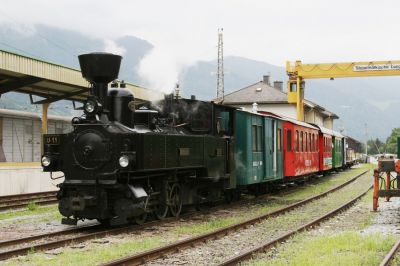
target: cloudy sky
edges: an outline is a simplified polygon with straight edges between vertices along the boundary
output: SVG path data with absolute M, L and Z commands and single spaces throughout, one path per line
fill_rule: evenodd
M 36 24 L 44 24 L 77 31 L 106 39 L 111 39 L 124 35 L 132 35 L 146 39 L 177 61 L 188 62 L 199 59 L 215 58 L 218 28 L 224 28 L 225 55 L 237 55 L 281 65 L 287 60 L 301 59 L 306 62 L 317 62 L 392 59 L 399 51 L 399 28 L 398 13 L 400 9 L 400 1 L 352 0 L 321 1 L 311 0 L 296 1 L 284 0 L 277 1 L 247 0 L 203 0 L 199 1 L 183 0 L 153 0 L 131 1 L 115 0 L 111 1 L 95 0 L 37 0 L 33 1 L 9 0 L 2 0 L 0 7 L 0 22 L 20 24 L 32 27 Z

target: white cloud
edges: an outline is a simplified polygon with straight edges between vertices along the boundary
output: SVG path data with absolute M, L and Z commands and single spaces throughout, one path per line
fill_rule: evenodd
M 123 47 L 117 45 L 113 40 L 107 39 L 105 40 L 104 41 L 104 46 L 105 44 L 104 51 L 107 52 L 117 54 L 122 56 L 126 51 L 127 50 Z
M 38 23 L 80 31 L 88 35 L 110 39 L 127 34 L 135 35 L 146 39 L 156 45 L 172 47 L 176 46 L 189 60 L 207 59 L 215 56 L 215 50 L 209 49 L 211 43 L 216 46 L 216 29 L 224 26 L 226 55 L 234 54 L 282 65 L 288 60 L 302 59 L 315 62 L 337 60 L 341 61 L 356 60 L 389 59 L 398 52 L 397 44 L 400 37 L 395 34 L 398 26 L 397 13 L 400 7 L 400 2 L 393 0 L 380 1 L 368 0 L 354 0 L 320 1 L 308 0 L 300 1 L 284 0 L 280 1 L 244 0 L 205 0 L 201 1 L 179 0 L 164 1 L 160 0 L 134 1 L 118 0 L 114 1 L 42 0 L 31 1 L 15 0 L 3 0 L 0 10 L 0 21 L 13 21 L 29 25 Z M 180 56 L 178 53 L 171 56 Z

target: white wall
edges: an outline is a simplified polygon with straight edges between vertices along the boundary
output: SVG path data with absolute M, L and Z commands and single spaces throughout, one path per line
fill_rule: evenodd
M 8 162 L 39 162 L 41 157 L 41 122 L 40 120 L 4 117 L 3 120 L 3 148 L 7 163 Z M 70 122 L 60 121 L 49 121 L 48 126 L 48 133 L 50 134 L 70 132 L 72 128 Z
M 56 185 L 64 180 L 64 178 L 53 180 L 50 179 L 50 174 L 42 172 L 42 167 L 38 166 L 16 167 L 12 167 L 2 166 L 0 169 L 0 196 L 27 193 L 47 191 L 57 190 Z M 53 173 L 53 177 L 58 177 L 64 174 L 57 172 Z
M 309 109 L 305 111 L 305 122 L 312 123 L 322 126 L 324 126 L 324 121 L 323 117 L 321 113 L 316 111 L 316 109 Z
M 296 109 L 295 105 L 287 104 L 259 104 L 257 107 L 259 111 L 265 111 L 270 112 L 287 117 L 291 118 L 296 119 L 297 116 Z M 252 105 L 232 105 L 239 108 L 244 107 L 246 111 L 252 111 Z
M 333 129 L 333 120 L 330 116 L 328 119 L 327 117 L 324 121 L 324 122 L 323 126 L 330 129 Z

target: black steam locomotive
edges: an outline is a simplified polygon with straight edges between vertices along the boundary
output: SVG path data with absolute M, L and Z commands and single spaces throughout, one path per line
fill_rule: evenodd
M 73 131 L 67 134 L 44 134 L 44 153 L 42 157 L 42 165 L 45 172 L 63 171 L 66 180 L 58 186 L 59 211 L 65 218 L 61 221 L 65 224 L 76 224 L 79 219 L 96 219 L 105 224 L 143 223 L 150 213 L 161 220 L 168 215 L 179 216 L 183 205 L 214 201 L 230 194 L 230 189 L 235 187 L 234 162 L 233 158 L 234 142 L 233 135 L 235 110 L 229 107 L 193 100 L 176 98 L 171 95 L 156 103 L 135 107 L 134 97 L 130 91 L 123 89 L 108 89 L 108 84 L 117 78 L 122 57 L 106 53 L 93 53 L 78 56 L 83 77 L 91 83 L 91 93 L 83 105 L 84 115 L 72 119 Z

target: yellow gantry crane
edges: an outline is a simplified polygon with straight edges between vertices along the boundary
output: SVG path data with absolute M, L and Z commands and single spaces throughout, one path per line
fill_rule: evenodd
M 304 122 L 304 107 L 303 103 L 304 97 L 304 91 L 305 79 L 330 78 L 360 77 L 383 76 L 395 76 L 400 75 L 400 60 L 395 61 L 383 61 L 361 62 L 339 63 L 309 64 L 304 64 L 300 61 L 296 61 L 295 63 L 287 62 L 286 66 L 286 70 L 289 77 L 288 84 L 288 103 L 296 103 L 297 115 L 297 119 Z

